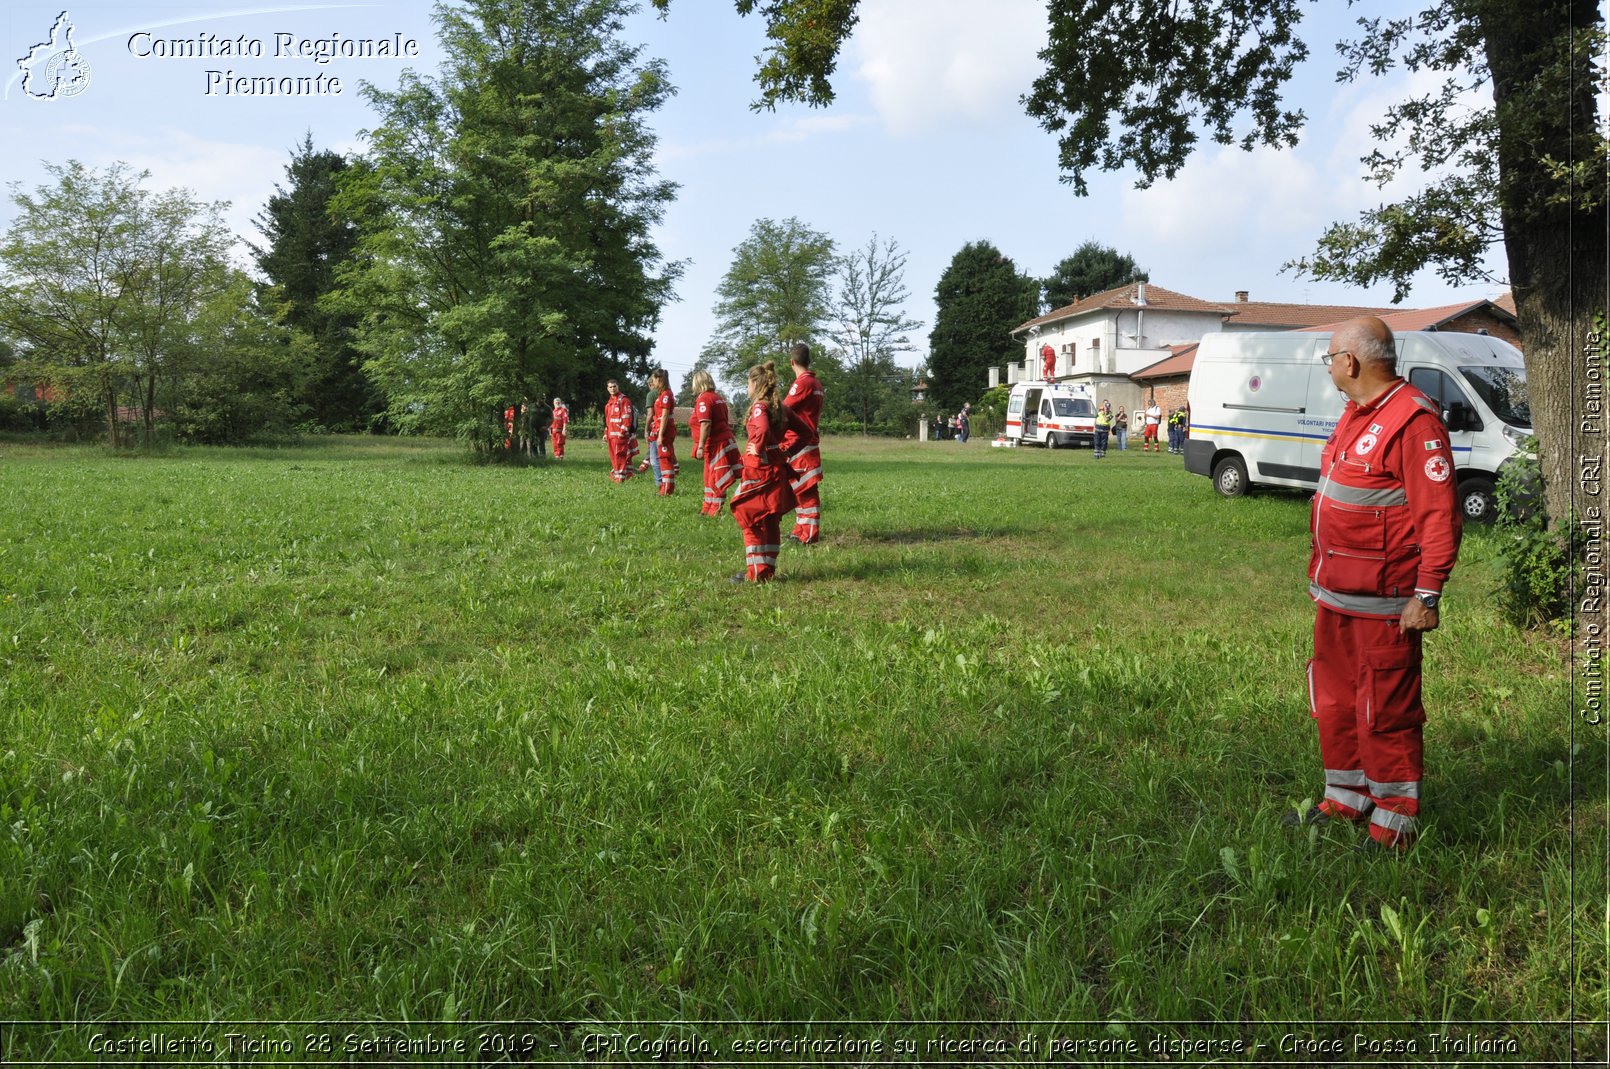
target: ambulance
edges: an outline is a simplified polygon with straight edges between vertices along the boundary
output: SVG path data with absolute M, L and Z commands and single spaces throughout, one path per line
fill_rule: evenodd
M 1236 497 L 1259 485 L 1314 491 L 1318 485 L 1321 450 L 1340 418 L 1344 402 L 1321 358 L 1329 347 L 1329 332 L 1229 332 L 1207 334 L 1200 343 L 1188 389 L 1190 423 L 1184 463 L 1189 472 L 1210 477 L 1221 496 Z M 1490 523 L 1496 516 L 1495 482 L 1533 430 L 1522 354 L 1508 343 L 1485 334 L 1427 331 L 1397 333 L 1398 373 L 1440 405 L 1455 460 L 1461 505 L 1466 523 Z
M 1010 391 L 1005 424 L 1005 438 L 1010 445 L 1042 444 L 1050 448 L 1083 444 L 1094 445 L 1096 407 L 1088 387 L 1044 381 L 1016 383 Z

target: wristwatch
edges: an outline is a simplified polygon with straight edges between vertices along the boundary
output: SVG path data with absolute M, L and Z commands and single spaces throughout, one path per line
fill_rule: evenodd
M 1437 593 L 1416 592 L 1415 597 L 1420 602 L 1428 609 L 1435 611 L 1437 610 L 1441 599 L 1441 595 Z

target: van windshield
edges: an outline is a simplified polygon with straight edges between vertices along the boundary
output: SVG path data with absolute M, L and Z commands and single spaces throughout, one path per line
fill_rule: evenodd
M 1497 417 L 1505 423 L 1518 428 L 1531 428 L 1533 424 L 1530 411 L 1524 370 L 1501 366 L 1478 366 L 1460 367 L 1462 375 Z
M 1055 398 L 1053 402 L 1054 406 L 1054 414 L 1059 417 L 1084 416 L 1094 415 L 1093 403 L 1087 398 Z

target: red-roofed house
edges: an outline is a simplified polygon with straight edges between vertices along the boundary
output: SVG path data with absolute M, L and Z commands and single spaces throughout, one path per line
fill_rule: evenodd
M 1010 332 L 1024 343 L 1025 364 L 1007 366 L 1006 382 L 1039 378 L 1042 372 L 1041 348 L 1048 345 L 1054 350 L 1056 379 L 1087 385 L 1097 397 L 1134 412 L 1153 392 L 1166 411 L 1183 404 L 1197 344 L 1209 332 L 1330 330 L 1343 321 L 1362 315 L 1378 315 L 1396 332 L 1424 330 L 1484 331 L 1519 347 L 1520 342 L 1512 297 L 1464 302 L 1426 309 L 1397 309 L 1389 307 L 1301 304 L 1251 301 L 1247 290 L 1237 291 L 1232 302 L 1211 302 L 1139 281 L 1099 293 L 1026 322 Z M 992 369 L 992 386 L 999 377 Z

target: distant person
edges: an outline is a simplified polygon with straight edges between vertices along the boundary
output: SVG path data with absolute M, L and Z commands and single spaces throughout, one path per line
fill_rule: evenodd
M 551 422 L 550 426 L 554 459 L 560 459 L 564 458 L 569 418 L 569 411 L 560 397 L 555 397 L 553 401 Z
M 1126 451 L 1130 417 L 1126 409 L 1120 406 L 1114 418 L 1114 433 L 1116 437 L 1116 446 L 1119 451 Z
M 1043 345 L 1040 353 L 1042 361 L 1042 376 L 1045 381 L 1052 381 L 1055 376 L 1056 353 L 1053 347 L 1048 343 Z
M 745 552 L 745 571 L 733 577 L 733 582 L 769 583 L 775 575 L 780 543 L 781 518 L 796 505 L 788 477 L 790 471 L 782 447 L 784 417 L 774 362 L 752 367 L 748 373 L 749 414 L 746 423 L 747 442 L 743 454 L 741 480 L 731 502 L 731 510 L 742 535 Z
M 617 380 L 609 380 L 606 385 L 608 397 L 604 407 L 604 426 L 605 440 L 611 466 L 611 477 L 617 483 L 622 483 L 632 476 L 631 462 L 634 440 L 634 417 L 632 402 L 620 389 Z
M 1094 454 L 1096 459 L 1104 458 L 1107 452 L 1109 437 L 1115 422 L 1115 418 L 1110 401 L 1103 401 L 1095 421 Z
M 504 409 L 503 419 L 506 436 L 504 443 L 505 452 L 513 450 L 515 442 L 518 409 L 516 405 L 509 405 Z
M 1143 452 L 1154 450 L 1161 454 L 1162 446 L 1159 440 L 1159 428 L 1162 422 L 1163 414 L 1154 392 L 1144 413 L 1143 444 Z
M 727 401 L 715 388 L 714 379 L 708 371 L 701 369 L 693 373 L 691 384 L 696 393 L 690 431 L 694 441 L 693 458 L 703 460 L 704 480 L 704 496 L 701 511 L 704 515 L 718 516 L 724 507 L 726 491 L 739 477 L 742 461 L 736 445 Z
M 1310 593 L 1317 605 L 1308 683 L 1325 781 L 1324 799 L 1304 813 L 1288 810 L 1282 821 L 1291 827 L 1344 821 L 1367 825 L 1370 837 L 1361 848 L 1376 852 L 1406 849 L 1418 832 L 1423 769 L 1422 636 L 1439 627 L 1441 594 L 1457 558 L 1461 535 L 1461 515 L 1454 459 L 1438 404 L 1398 376 L 1393 334 L 1381 319 L 1371 316 L 1350 320 L 1335 330 L 1323 359 L 1334 385 L 1348 399 L 1337 425 L 1322 451 L 1320 481 L 1311 505 Z
M 822 461 L 819 446 L 819 427 L 825 391 L 811 369 L 811 349 L 807 343 L 797 343 L 790 348 L 790 362 L 795 378 L 782 403 L 789 410 L 786 428 L 781 444 L 792 474 L 791 491 L 797 505 L 795 525 L 789 538 L 800 545 L 814 545 L 820 541 Z
M 959 441 L 965 443 L 970 436 L 971 403 L 967 401 L 958 416 Z
M 1169 414 L 1167 425 L 1168 429 L 1169 449 L 1171 453 L 1183 454 L 1186 437 L 1186 409 L 1181 405 Z

